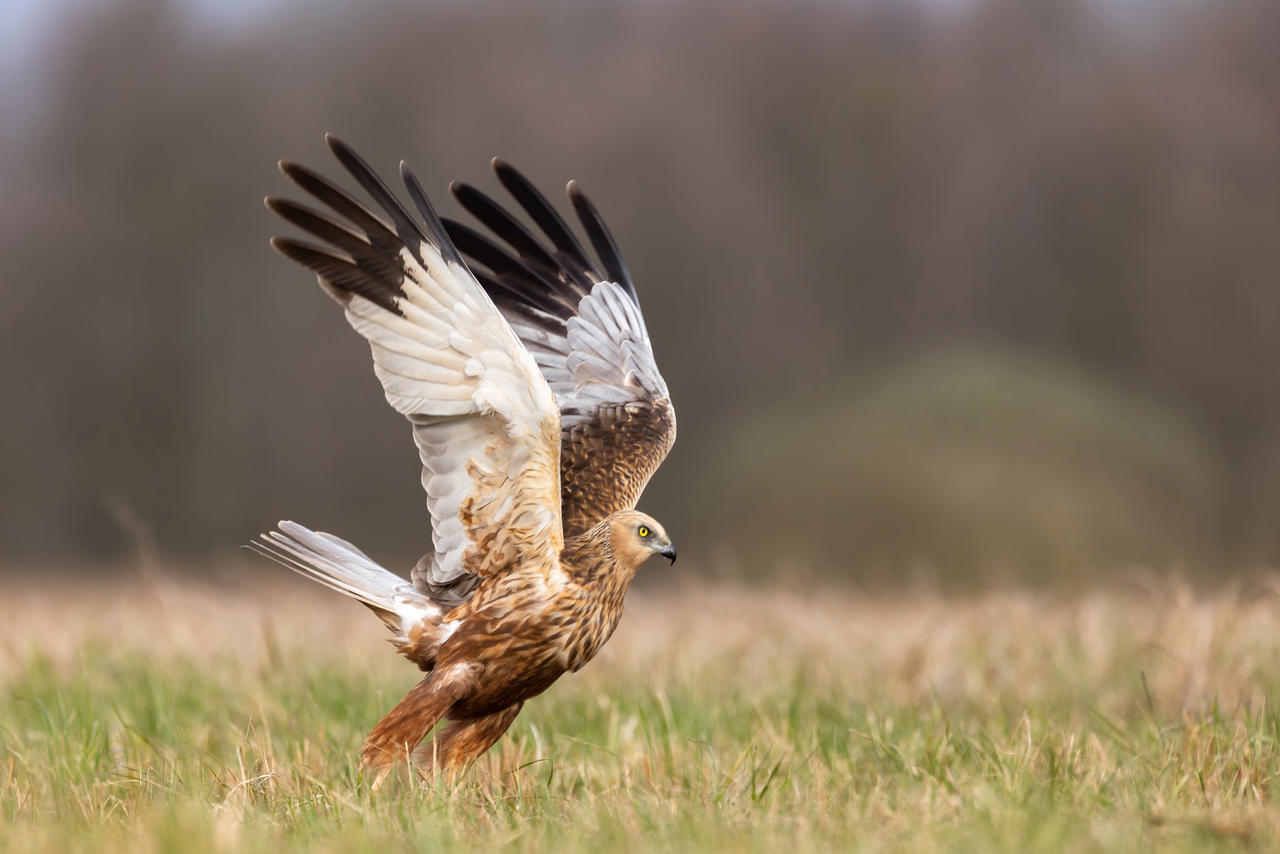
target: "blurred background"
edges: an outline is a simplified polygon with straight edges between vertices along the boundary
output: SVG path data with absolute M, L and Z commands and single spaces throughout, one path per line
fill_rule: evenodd
M 316 3 L 287 0 L 5 0 L 0 12 L 0 565 L 13 574 L 69 565 L 260 566 L 236 548 L 283 517 L 342 534 L 394 568 L 407 568 L 428 543 L 418 471 L 406 424 L 384 404 L 363 343 L 305 273 L 272 254 L 266 239 L 286 229 L 262 208 L 262 195 L 292 191 L 274 167 L 284 157 L 339 175 L 320 138 L 334 130 L 388 176 L 407 157 L 444 213 L 460 215 L 444 188 L 458 178 L 497 192 L 487 160 L 501 154 L 560 200 L 564 180 L 577 178 L 607 217 L 633 272 L 680 417 L 680 441 L 643 501 L 680 543 L 684 573 L 816 577 L 874 586 L 924 580 L 942 586 L 1096 583 L 1138 566 L 1215 580 L 1275 563 L 1280 554 L 1280 3 L 1252 0 L 790 0 Z

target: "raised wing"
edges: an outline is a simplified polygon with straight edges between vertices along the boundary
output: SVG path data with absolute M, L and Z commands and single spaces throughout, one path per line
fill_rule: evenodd
M 279 164 L 285 175 L 352 225 L 291 201 L 268 197 L 267 207 L 329 245 L 321 246 L 289 238 L 274 238 L 272 244 L 280 253 L 315 271 L 323 288 L 344 307 L 349 323 L 370 342 L 376 372 L 391 406 L 410 420 L 423 467 L 422 478 L 430 514 L 433 548 L 413 571 L 414 584 L 440 602 L 462 602 L 487 579 L 513 572 L 545 573 L 555 566 L 564 543 L 559 514 L 559 418 L 554 398 L 534 361 L 463 262 L 414 176 L 402 162 L 401 175 L 423 221 L 417 221 L 357 154 L 333 136 L 325 137 L 335 156 L 384 211 L 389 222 L 319 175 L 293 163 Z
M 562 514 L 565 537 L 579 535 L 616 510 L 634 508 L 645 486 L 667 454 L 676 436 L 676 421 L 667 386 L 658 369 L 632 281 L 610 233 L 595 208 L 574 182 L 568 183 L 568 195 L 601 263 L 597 269 L 578 239 L 547 200 L 521 173 L 497 158 L 492 165 L 500 181 L 549 242 L 537 238 L 495 201 L 468 184 L 451 186 L 457 201 L 507 245 L 503 246 L 463 224 L 446 219 L 443 224 L 485 288 L 536 361 L 550 385 L 560 409 L 562 445 L 561 454 Z

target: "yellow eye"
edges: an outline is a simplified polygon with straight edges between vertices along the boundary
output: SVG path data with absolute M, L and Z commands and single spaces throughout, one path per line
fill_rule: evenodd
M 643 538 L 650 536 L 650 530 L 645 526 L 640 526 L 638 530 L 639 536 Z

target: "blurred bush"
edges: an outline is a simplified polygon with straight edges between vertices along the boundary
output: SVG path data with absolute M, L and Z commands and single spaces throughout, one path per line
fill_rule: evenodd
M 1220 471 L 1209 446 L 1175 413 L 1062 366 L 984 352 L 970 351 L 929 356 L 851 386 L 827 388 L 786 401 L 737 430 L 709 462 L 690 516 L 698 521 L 698 535 L 730 544 L 734 561 L 758 572 L 809 562 L 808 570 L 877 582 L 902 579 L 904 572 L 922 573 L 947 585 L 998 581 L 1095 580 L 1090 573 L 1138 562 L 1163 567 L 1184 556 L 1207 556 L 1214 541 L 1213 513 Z

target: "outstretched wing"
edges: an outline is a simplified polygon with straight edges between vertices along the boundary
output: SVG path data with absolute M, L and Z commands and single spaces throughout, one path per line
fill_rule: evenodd
M 568 184 L 568 195 L 601 263 L 597 269 L 578 239 L 547 200 L 521 173 L 497 158 L 492 163 L 499 180 L 550 242 L 545 244 L 491 198 L 467 184 L 451 186 L 457 201 L 507 245 L 503 246 L 463 224 L 445 219 L 444 225 L 480 281 L 533 356 L 550 385 L 560 409 L 562 446 L 561 451 L 562 514 L 565 537 L 579 535 L 616 510 L 634 508 L 645 486 L 667 454 L 676 436 L 676 421 L 667 386 L 658 369 L 632 281 L 610 233 L 594 207 L 573 181 Z
M 422 478 L 431 519 L 432 549 L 415 568 L 412 579 L 420 589 L 442 602 L 462 602 L 486 579 L 512 572 L 549 572 L 563 546 L 558 494 L 559 416 L 552 393 L 534 361 L 463 262 L 414 176 L 402 162 L 401 175 L 423 220 L 418 222 L 356 153 L 333 136 L 325 136 L 331 151 L 383 210 L 389 222 L 319 175 L 293 163 L 279 164 L 286 176 L 349 222 L 350 226 L 291 200 L 267 198 L 268 208 L 329 245 L 321 246 L 289 238 L 274 238 L 271 245 L 283 255 L 315 271 L 324 289 L 345 308 L 348 322 L 370 342 L 376 372 L 391 406 L 410 420 L 423 467 Z

